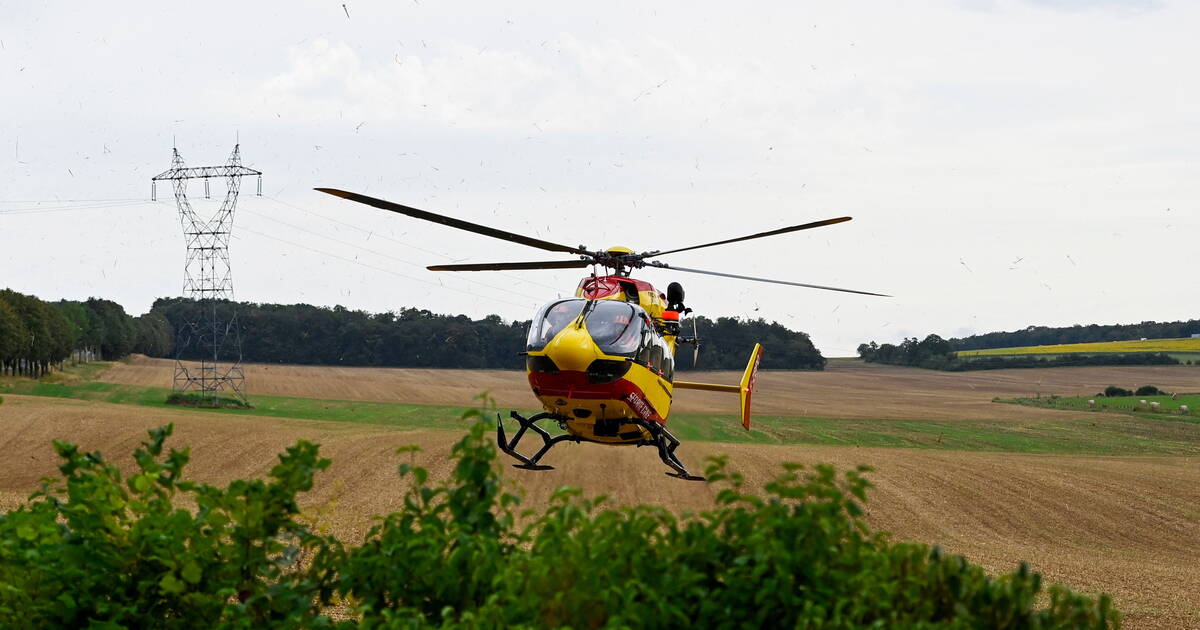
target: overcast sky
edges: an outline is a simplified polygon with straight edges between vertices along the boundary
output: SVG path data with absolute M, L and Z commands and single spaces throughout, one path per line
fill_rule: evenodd
M 860 343 L 936 333 L 949 336 L 1044 325 L 1200 318 L 1195 239 L 1200 208 L 1199 3 L 1112 0 L 771 3 L 532 3 L 350 2 L 204 3 L 187 12 L 174 3 L 0 3 L 0 285 L 48 299 L 106 296 L 139 315 L 157 298 L 182 292 L 184 244 L 174 200 L 165 185 L 150 204 L 150 177 L 169 168 L 173 142 L 190 166 L 220 165 L 239 139 L 245 164 L 264 171 L 262 198 L 244 183 L 231 251 L 238 300 L 307 303 L 380 311 L 411 307 L 526 320 L 540 302 L 573 291 L 579 271 L 441 274 L 423 270 L 429 263 L 555 259 L 555 255 L 351 204 L 311 191 L 315 185 L 344 188 L 570 245 L 664 250 L 845 214 L 855 220 L 822 229 L 670 256 L 677 265 L 890 293 L 887 299 L 653 271 L 639 275 L 661 286 L 678 279 L 701 315 L 763 317 L 809 333 L 826 356 L 849 356 Z M 194 184 L 191 197 L 202 213 L 216 209 Z

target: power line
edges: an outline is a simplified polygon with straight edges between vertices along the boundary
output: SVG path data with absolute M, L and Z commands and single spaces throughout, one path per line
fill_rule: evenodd
M 71 212 L 83 210 L 108 209 L 139 206 L 151 204 L 154 202 L 143 200 L 127 203 L 105 203 L 77 206 L 58 206 L 43 208 L 0 208 L 0 216 L 38 214 L 65 212 Z
M 472 292 L 404 274 L 388 269 L 372 265 L 356 260 L 314 248 L 310 246 L 286 240 L 248 228 L 243 227 L 239 229 L 255 234 L 259 236 L 304 249 L 318 254 L 365 267 L 377 271 L 461 293 L 478 298 L 483 297 Z M 497 298 L 484 298 L 491 301 L 503 303 L 525 309 L 529 308 L 531 304 L 520 304 Z
M 325 220 L 371 235 L 391 241 L 404 246 L 449 260 L 456 260 L 453 256 L 408 243 L 387 235 L 378 233 L 347 222 L 339 220 L 270 196 L 264 195 L 264 198 Z M 500 275 L 517 281 L 540 286 L 557 292 L 561 292 L 561 287 L 556 287 L 548 284 L 511 275 L 502 272 Z
M 142 198 L 122 198 L 100 199 L 30 199 L 24 200 L 4 199 L 0 199 L 0 203 L 87 203 L 110 202 L 121 202 L 144 201 Z
M 339 239 L 307 229 L 267 215 L 243 208 L 243 212 L 248 212 L 255 215 L 303 232 L 373 254 L 382 257 L 423 269 L 426 266 L 385 253 L 381 252 L 347 241 Z M 526 294 L 520 293 L 504 288 L 465 278 L 461 278 L 466 282 L 498 291 L 518 295 L 539 302 L 540 298 Z

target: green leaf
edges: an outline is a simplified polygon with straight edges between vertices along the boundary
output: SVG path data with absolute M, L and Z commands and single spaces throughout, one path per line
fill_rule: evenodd
M 37 539 L 37 532 L 30 524 L 22 524 L 17 526 L 16 531 L 18 537 L 24 540 L 31 541 Z
M 196 584 L 202 579 L 202 570 L 196 562 L 192 560 L 188 560 L 181 571 L 181 575 L 185 581 L 191 584 Z
M 151 483 L 147 476 L 143 475 L 137 475 L 132 478 L 131 481 L 134 490 L 140 493 L 145 492 L 150 487 Z
M 171 595 L 177 595 L 182 593 L 186 588 L 185 583 L 176 578 L 173 574 L 167 573 L 159 582 L 159 588 L 165 593 Z

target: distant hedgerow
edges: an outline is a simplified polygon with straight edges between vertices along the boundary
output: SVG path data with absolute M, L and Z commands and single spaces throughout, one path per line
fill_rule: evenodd
M 166 399 L 166 404 L 188 407 L 222 409 L 253 409 L 252 405 L 246 401 L 235 397 L 215 395 L 208 395 L 198 392 L 172 392 Z
M 311 530 L 295 499 L 329 463 L 306 441 L 287 449 L 267 480 L 238 480 L 223 488 L 187 481 L 183 475 L 189 451 L 162 450 L 172 427 L 157 428 L 134 456 L 138 468 L 127 478 L 99 455 L 56 441 L 64 480 L 48 482 L 24 506 L 0 516 L 0 627 L 276 628 L 737 627 L 863 628 L 1115 628 L 1119 618 L 1106 595 L 1094 600 L 1054 585 L 1043 599 L 1041 577 L 1023 564 L 1016 572 L 995 578 L 963 559 L 918 544 L 895 544 L 866 525 L 862 507 L 869 484 L 860 469 L 839 474 L 831 467 L 790 465 L 758 495 L 744 491 L 741 475 L 727 471 L 724 457 L 709 460 L 708 479 L 720 489 L 710 510 L 680 517 L 658 506 L 606 507 L 603 497 L 586 500 L 577 489 L 560 488 L 546 507 L 521 510 L 519 495 L 506 490 L 486 423 L 476 422 L 451 451 L 455 466 L 447 481 L 433 482 L 424 468 L 401 463 L 399 473 L 411 483 L 399 510 L 382 518 L 357 547 Z

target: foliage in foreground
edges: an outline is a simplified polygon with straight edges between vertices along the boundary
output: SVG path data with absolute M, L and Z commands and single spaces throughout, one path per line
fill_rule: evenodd
M 454 470 L 447 482 L 434 483 L 424 469 L 403 463 L 399 472 L 411 482 L 400 510 L 381 519 L 360 546 L 348 547 L 313 529 L 299 511 L 295 495 L 311 488 L 314 474 L 329 464 L 311 443 L 299 442 L 285 452 L 267 480 L 239 480 L 223 488 L 184 480 L 188 450 L 163 450 L 171 426 L 151 431 L 151 439 L 135 452 L 136 470 L 127 478 L 99 455 L 56 441 L 64 481 L 47 483 L 27 505 L 0 516 L 0 627 L 188 628 L 659 627 L 704 625 L 709 627 L 1116 628 L 1119 620 L 1106 595 L 1094 600 L 1053 585 L 1046 608 L 1035 609 L 1042 580 L 1024 566 L 1012 574 L 990 579 L 980 567 L 921 545 L 894 544 L 865 525 L 861 506 L 869 485 L 858 470 L 839 475 L 830 467 L 789 466 L 757 496 L 743 491 L 740 475 L 726 472 L 724 459 L 713 459 L 707 474 L 718 489 L 713 509 L 683 519 L 658 507 L 605 508 L 602 499 L 582 499 L 578 490 L 561 488 L 547 507 L 520 512 L 520 497 L 506 490 L 485 424 L 477 422 L 453 448 Z M 351 610 L 348 621 L 326 613 Z

